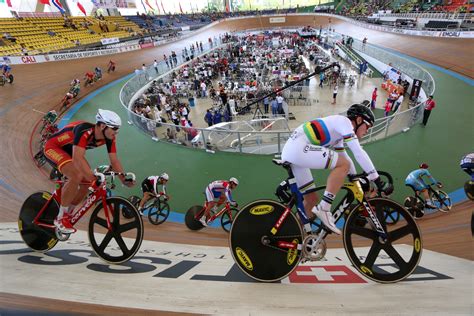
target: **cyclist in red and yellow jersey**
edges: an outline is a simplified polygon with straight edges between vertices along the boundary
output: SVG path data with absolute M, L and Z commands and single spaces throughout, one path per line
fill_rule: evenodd
M 59 213 L 54 222 L 55 226 L 63 233 L 71 233 L 75 232 L 75 228 L 71 225 L 69 215 L 73 210 L 75 206 L 81 202 L 87 193 L 88 186 L 79 184 L 83 181 L 94 181 L 96 179 L 90 166 L 86 159 L 85 154 L 86 150 L 104 145 L 106 145 L 109 156 L 111 166 L 114 171 L 123 173 L 123 169 L 116 153 L 116 136 L 121 125 L 121 119 L 117 114 L 111 111 L 99 109 L 96 115 L 96 124 L 83 121 L 74 122 L 67 125 L 62 129 L 51 136 L 45 144 L 44 152 L 46 159 L 64 175 L 69 179 L 63 188 Z M 134 183 L 126 181 L 124 176 L 119 176 L 122 184 L 133 187 Z

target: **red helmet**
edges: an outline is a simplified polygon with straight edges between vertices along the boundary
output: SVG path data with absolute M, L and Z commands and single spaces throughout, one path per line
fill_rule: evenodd
M 424 169 L 428 169 L 429 168 L 428 164 L 424 163 L 421 163 L 419 166 L 419 168 Z

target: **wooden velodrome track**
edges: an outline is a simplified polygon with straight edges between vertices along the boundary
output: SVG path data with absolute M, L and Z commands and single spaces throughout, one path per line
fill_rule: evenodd
M 74 78 L 82 78 L 85 72 L 97 66 L 104 68 L 111 56 L 94 58 L 37 64 L 13 66 L 15 77 L 14 85 L 0 88 L 0 165 L 0 222 L 15 222 L 21 205 L 25 197 L 32 192 L 39 190 L 52 189 L 52 185 L 38 169 L 32 161 L 29 143 L 34 126 L 43 116 L 32 109 L 46 112 L 56 107 L 68 88 L 69 82 Z M 474 46 L 474 40 L 442 38 L 413 37 L 364 29 L 333 17 L 330 26 L 342 33 L 361 39 L 367 35 L 370 43 L 390 48 L 454 71 L 474 79 L 473 60 L 471 56 Z M 469 224 L 473 207 L 472 202 L 464 202 L 457 206 L 448 214 L 443 214 L 442 222 L 435 215 L 420 222 L 424 238 L 424 248 L 472 260 L 472 238 Z M 117 63 L 117 70 L 113 75 L 105 74 L 103 79 L 92 88 L 82 88 L 81 97 L 101 86 L 128 74 L 145 62 L 148 66 L 154 59 L 161 60 L 164 53 L 168 55 L 172 49 L 179 53 L 183 47 L 197 40 L 207 41 L 208 37 L 228 31 L 274 27 L 267 18 L 248 18 L 224 21 L 210 28 L 198 32 L 188 38 L 159 47 L 116 55 L 112 56 Z M 1 306 L 8 308 L 36 308 L 48 311 L 81 313 L 82 312 L 102 314 L 128 314 L 143 313 L 144 310 L 117 308 L 74 303 L 61 304 L 57 301 L 0 293 Z M 146 229 L 146 239 L 178 243 L 190 243 L 214 246 L 227 246 L 227 236 L 219 230 L 210 229 L 191 236 L 182 229 L 182 225 L 168 223 L 158 230 Z M 285 26 L 328 26 L 328 18 L 319 16 L 287 16 Z M 343 247 L 339 237 L 328 241 L 329 247 Z

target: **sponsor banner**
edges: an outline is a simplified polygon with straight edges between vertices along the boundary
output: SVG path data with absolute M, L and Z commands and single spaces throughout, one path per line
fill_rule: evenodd
M 269 19 L 269 23 L 284 23 L 286 22 L 286 18 L 284 17 L 272 17 L 270 18 Z
M 110 44 L 119 43 L 119 39 L 115 37 L 113 38 L 107 38 L 101 39 L 101 43 L 104 45 Z
M 45 57 L 44 55 L 36 55 L 34 56 L 19 56 L 3 57 L 3 61 L 7 63 L 8 64 L 27 64 L 40 63 L 48 61 Z
M 190 26 L 182 26 L 181 29 L 183 31 L 189 31 L 190 30 Z
M 154 47 L 154 46 L 153 42 L 149 42 L 151 43 L 146 43 L 140 44 L 140 48 L 142 49 Z
M 85 58 L 113 54 L 120 53 L 119 49 L 115 48 L 117 49 L 110 49 L 91 51 L 75 52 L 59 54 L 50 54 L 48 55 L 50 60 L 53 61 L 57 61 L 75 59 Z

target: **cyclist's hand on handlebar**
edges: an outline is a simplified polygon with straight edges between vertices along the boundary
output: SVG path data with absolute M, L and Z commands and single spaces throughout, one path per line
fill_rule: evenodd
M 136 178 L 134 174 L 132 173 L 128 173 L 123 177 L 122 184 L 128 187 L 133 187 L 136 183 Z
M 238 207 L 238 205 L 236 201 L 232 201 L 231 200 L 230 205 L 234 207 Z
M 393 193 L 394 189 L 393 185 L 390 183 L 386 183 L 379 177 L 373 181 L 376 184 L 378 191 L 383 193 L 387 196 Z
M 443 188 L 443 184 L 440 182 L 439 182 L 436 184 L 438 188 Z

